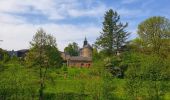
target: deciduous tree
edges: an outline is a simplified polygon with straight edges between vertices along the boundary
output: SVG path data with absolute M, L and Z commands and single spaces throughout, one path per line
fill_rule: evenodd
M 67 45 L 69 46 L 65 47 L 64 52 L 65 52 L 72 56 L 78 56 L 79 52 L 79 48 L 77 43 L 74 42 L 69 44 Z
M 45 83 L 46 73 L 48 68 L 54 66 L 60 67 L 62 62 L 62 59 L 58 50 L 56 46 L 57 46 L 56 41 L 56 39 L 51 35 L 46 33 L 43 29 L 39 29 L 35 35 L 34 36 L 32 41 L 30 42 L 31 46 L 30 52 L 27 55 L 26 60 L 30 65 L 35 67 L 36 65 L 39 69 L 39 75 L 40 81 L 39 98 L 41 100 L 43 100 L 43 92 L 45 87 Z
M 143 41 L 148 45 L 145 46 L 152 48 L 152 51 L 158 54 L 160 54 L 162 48 L 166 48 L 168 47 L 169 49 L 170 45 L 169 43 L 169 46 L 164 46 L 166 41 L 168 41 L 170 38 L 170 23 L 169 19 L 165 18 L 166 17 L 155 16 L 150 18 L 149 18 L 144 21 L 140 24 L 139 24 L 138 28 L 138 32 L 139 36 L 142 40 Z

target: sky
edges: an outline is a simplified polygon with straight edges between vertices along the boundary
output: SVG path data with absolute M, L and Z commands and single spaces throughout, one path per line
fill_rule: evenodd
M 43 28 L 47 33 L 52 34 L 56 38 L 57 42 L 57 46 L 61 51 L 70 43 L 74 42 L 78 43 L 81 48 L 85 35 L 90 44 L 93 44 L 98 36 L 100 36 L 100 32 L 102 32 L 102 23 L 104 20 L 103 18 L 106 11 L 110 9 L 117 11 L 121 18 L 121 22 L 125 23 L 126 21 L 130 25 L 125 29 L 132 34 L 128 38 L 131 39 L 137 37 L 137 27 L 141 22 L 150 17 L 155 16 L 163 16 L 170 19 L 170 0 L 0 0 L 0 40 L 3 40 L 3 42 L 0 42 L 0 48 L 7 50 L 15 50 L 26 49 L 30 48 L 30 44 L 29 44 L 36 32 L 39 28 Z

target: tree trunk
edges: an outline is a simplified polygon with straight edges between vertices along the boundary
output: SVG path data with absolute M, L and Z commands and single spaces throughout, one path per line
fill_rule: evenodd
M 40 68 L 40 83 L 39 96 L 39 100 L 43 100 L 43 85 L 42 72 L 42 65 Z

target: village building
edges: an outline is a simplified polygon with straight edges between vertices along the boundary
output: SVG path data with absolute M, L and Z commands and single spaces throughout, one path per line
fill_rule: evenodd
M 61 53 L 63 59 L 66 61 L 67 66 L 72 67 L 90 67 L 92 64 L 92 49 L 93 51 L 92 47 L 88 42 L 86 38 L 85 38 L 83 46 L 79 51 L 79 56 L 71 56 L 68 54 L 64 52 L 62 52 L 62 55 Z
M 83 47 L 79 49 L 79 55 L 77 56 L 71 56 L 65 52 L 61 52 L 61 56 L 63 59 L 65 63 L 68 67 L 90 67 L 92 64 L 92 53 L 93 49 L 92 47 L 88 42 L 86 38 L 85 39 L 83 45 Z M 11 57 L 15 56 L 20 58 L 24 58 L 25 57 L 27 52 L 29 52 L 29 50 L 27 49 L 21 49 L 23 50 L 13 51 L 15 50 L 9 51 L 8 52 L 8 53 L 10 56 Z
M 15 50 L 9 51 L 8 52 L 9 56 L 12 57 L 17 56 L 15 57 L 24 58 L 25 57 L 27 52 L 29 52 L 29 49 L 21 49 L 23 50 L 13 51 Z

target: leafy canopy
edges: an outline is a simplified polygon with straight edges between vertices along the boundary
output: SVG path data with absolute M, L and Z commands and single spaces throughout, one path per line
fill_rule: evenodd
M 166 17 L 155 16 L 150 18 L 149 18 L 144 21 L 140 24 L 139 24 L 138 28 L 138 32 L 140 39 L 144 42 L 146 46 L 152 48 L 152 50 L 156 52 L 156 53 L 160 53 L 161 49 L 165 47 L 170 47 L 167 44 L 170 39 L 170 23 L 169 19 L 165 18 Z
M 73 56 L 78 56 L 79 52 L 79 48 L 77 43 L 74 42 L 69 44 L 67 45 L 69 46 L 65 47 L 64 51 L 70 55 Z
M 62 59 L 60 55 L 60 53 L 57 48 L 56 40 L 52 35 L 45 33 L 43 29 L 39 29 L 33 38 L 34 39 L 30 42 L 31 46 L 30 52 L 28 53 L 26 58 L 27 60 L 27 62 L 31 63 L 33 65 L 41 65 L 39 64 L 43 65 L 48 66 L 46 65 L 53 67 L 60 67 L 62 63 Z

